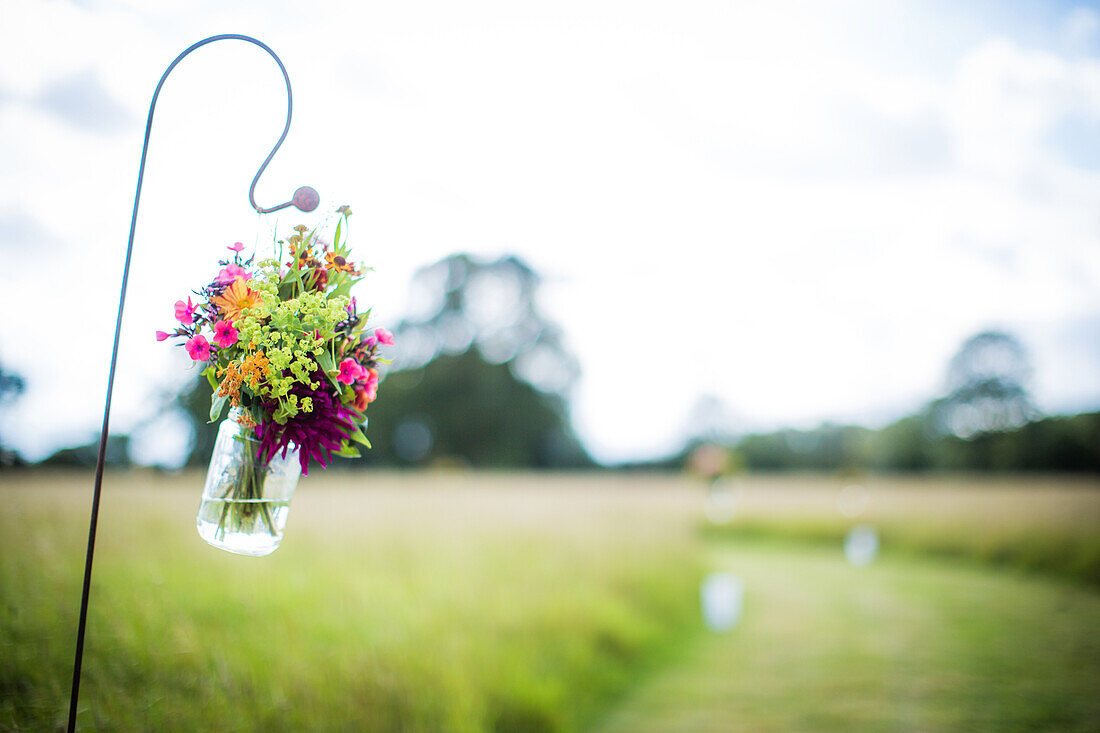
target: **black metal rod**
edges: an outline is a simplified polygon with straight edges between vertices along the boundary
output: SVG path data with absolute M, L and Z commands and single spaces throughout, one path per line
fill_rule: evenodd
M 255 204 L 254 191 L 260 177 L 288 134 L 292 115 L 292 96 L 290 79 L 283 64 L 271 48 L 255 38 L 238 34 L 222 34 L 206 38 L 190 46 L 176 57 L 160 78 L 150 104 L 140 162 L 120 293 L 101 434 L 98 452 L 77 636 L 68 720 L 68 732 L 74 733 L 76 725 L 79 691 L 94 550 L 109 428 L 109 419 L 127 285 L 145 165 L 156 102 L 166 78 L 182 59 L 201 46 L 220 40 L 239 40 L 251 43 L 263 49 L 276 61 L 285 81 L 288 106 L 286 124 L 280 137 L 261 165 L 249 188 L 249 202 L 258 213 L 268 213 L 293 205 L 305 212 L 315 210 L 320 200 L 315 190 L 309 187 L 299 187 L 290 202 L 266 209 Z

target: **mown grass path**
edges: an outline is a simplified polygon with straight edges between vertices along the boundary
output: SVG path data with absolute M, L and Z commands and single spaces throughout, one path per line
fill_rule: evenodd
M 847 566 L 838 546 L 833 549 L 767 543 L 723 542 L 713 544 L 712 565 L 742 578 L 745 590 L 744 616 L 730 633 L 701 635 L 677 662 L 630 694 L 599 730 L 603 733 L 659 731 L 1015 731 L 1100 731 L 1100 593 L 1084 586 L 961 561 L 906 556 L 884 557 L 866 569 Z

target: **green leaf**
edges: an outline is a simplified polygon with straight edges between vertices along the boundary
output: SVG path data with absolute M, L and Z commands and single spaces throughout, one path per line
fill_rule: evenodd
M 212 365 L 204 369 L 203 373 L 211 387 L 212 390 L 217 390 L 219 383 L 216 377 L 216 368 Z
M 316 360 L 321 367 L 327 374 L 336 371 L 336 367 L 332 357 L 327 350 L 323 350 L 320 354 L 316 355 Z
M 352 330 L 351 335 L 358 335 L 365 332 L 368 329 L 371 312 L 370 307 L 367 310 L 358 314 L 360 320 L 356 327 Z
M 298 290 L 298 295 L 306 291 L 305 285 L 302 279 L 300 271 L 296 263 L 290 267 L 280 283 L 280 300 L 286 300 L 291 298 L 289 297 L 294 297 L 293 286 L 297 284 Z M 287 297 L 283 297 L 283 293 L 282 288 L 289 285 Z
M 357 426 L 354 432 L 350 436 L 351 439 L 356 442 L 366 446 L 368 449 L 371 448 L 371 444 L 362 431 L 365 427 L 365 421 L 363 426 Z
M 212 401 L 210 412 L 210 418 L 209 423 L 213 423 L 218 420 L 225 405 L 229 398 L 228 394 L 223 396 L 215 396 Z
M 330 383 L 339 393 L 341 386 L 336 380 L 337 370 L 332 353 L 327 349 L 314 356 L 316 360 L 322 369 Z
M 355 447 L 348 445 L 344 445 L 339 451 L 335 452 L 335 455 L 343 457 L 360 457 L 361 453 Z
M 349 296 L 352 287 L 360 278 L 346 278 L 335 288 L 327 295 L 327 299 L 331 299 L 343 296 Z
M 333 241 L 334 248 L 339 246 L 341 230 L 343 221 L 342 218 L 337 224 Z

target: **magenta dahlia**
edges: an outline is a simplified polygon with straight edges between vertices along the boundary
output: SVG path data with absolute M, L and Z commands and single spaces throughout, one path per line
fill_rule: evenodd
M 316 373 L 313 378 L 320 382 L 318 390 L 311 390 L 307 384 L 296 383 L 290 391 L 298 397 L 299 405 L 304 397 L 311 397 L 313 408 L 310 412 L 300 412 L 282 425 L 273 421 L 265 420 L 255 427 L 256 436 L 260 443 L 258 458 L 267 463 L 281 450 L 283 458 L 292 443 L 298 447 L 302 474 L 307 476 L 310 459 L 316 460 L 324 469 L 331 460 L 331 452 L 340 450 L 342 443 L 356 431 L 356 414 L 340 402 L 339 398 L 329 391 L 330 386 L 322 373 Z M 273 412 L 277 403 L 273 403 L 267 408 Z

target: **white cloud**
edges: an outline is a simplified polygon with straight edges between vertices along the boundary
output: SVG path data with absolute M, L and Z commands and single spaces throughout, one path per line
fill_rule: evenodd
M 32 391 L 12 419 L 45 446 L 66 428 L 96 428 L 146 103 L 163 68 L 185 45 L 212 32 L 246 27 L 282 54 L 295 85 L 295 126 L 257 192 L 262 201 L 282 201 L 301 183 L 319 188 L 325 206 L 353 203 L 356 247 L 378 268 L 365 293 L 381 322 L 398 318 L 412 269 L 452 251 L 519 252 L 553 281 L 546 301 L 580 355 L 584 376 L 574 404 L 582 434 L 602 458 L 636 457 L 675 447 L 690 407 L 701 392 L 718 394 L 751 424 L 804 423 L 825 417 L 879 418 L 914 405 L 938 388 L 942 366 L 963 337 L 983 326 L 1063 322 L 1100 313 L 1099 176 L 1052 149 L 1048 138 L 1067 114 L 1100 120 L 1100 66 L 1084 12 L 1068 15 L 1058 33 L 1077 39 L 1072 49 L 1030 47 L 974 17 L 972 34 L 945 53 L 935 45 L 937 20 L 900 5 L 790 3 L 757 5 L 578 3 L 536 7 L 502 3 L 411 5 L 344 3 L 226 8 L 213 2 L 198 6 L 109 5 L 89 11 L 62 3 L 22 3 L 4 16 L 11 43 L 0 50 L 0 155 L 13 164 L 0 171 L 0 196 L 58 241 L 26 254 L 67 296 L 58 309 L 73 321 L 68 343 L 82 367 L 49 356 L 55 348 L 37 320 L 4 321 L 0 357 L 33 375 Z M 123 430 L 146 412 L 150 392 L 181 379 L 180 363 L 150 336 L 170 318 L 171 303 L 204 278 L 225 242 L 256 239 L 257 222 L 246 206 L 247 183 L 283 125 L 282 79 L 262 51 L 228 42 L 202 49 L 177 68 L 162 94 L 150 154 L 128 302 L 115 421 Z M 27 101 L 89 64 L 132 117 L 124 135 L 106 137 L 73 130 Z M 42 297 L 24 270 L 6 269 L 0 284 L 12 298 Z M 1043 363 L 1061 358 L 1044 342 Z

